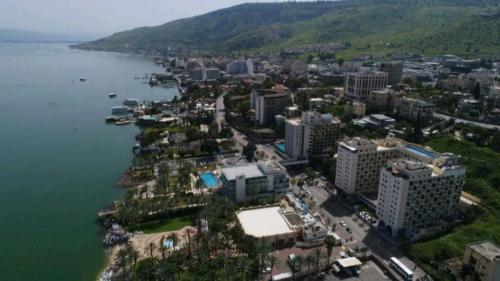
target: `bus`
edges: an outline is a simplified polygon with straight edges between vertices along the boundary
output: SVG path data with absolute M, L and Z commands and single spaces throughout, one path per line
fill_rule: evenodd
M 389 266 L 392 268 L 399 274 L 403 277 L 405 281 L 412 281 L 413 279 L 413 271 L 412 271 L 405 265 L 399 260 L 395 257 L 391 257 L 390 260 Z

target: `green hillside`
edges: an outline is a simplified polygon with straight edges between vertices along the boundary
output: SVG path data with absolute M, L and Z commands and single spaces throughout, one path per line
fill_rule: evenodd
M 100 40 L 79 45 L 82 49 L 108 50 L 126 52 L 159 53 L 165 52 L 171 48 L 182 48 L 190 50 L 223 51 L 279 50 L 283 48 L 320 43 L 350 43 L 351 48 L 347 52 L 354 53 L 381 53 L 405 51 L 428 54 L 451 53 L 469 55 L 496 55 L 500 53 L 500 14 L 499 1 L 485 0 L 345 0 L 341 1 L 301 2 L 244 4 L 195 17 L 175 21 L 156 27 L 146 27 L 118 33 Z

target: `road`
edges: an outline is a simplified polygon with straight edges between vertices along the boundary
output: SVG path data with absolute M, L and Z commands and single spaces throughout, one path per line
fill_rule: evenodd
M 438 113 L 433 113 L 433 117 L 439 119 L 449 121 L 447 120 L 454 119 L 456 123 L 469 124 L 475 125 L 483 128 L 490 129 L 496 129 L 500 130 L 500 126 L 498 125 L 496 125 L 474 121 L 458 118 L 451 116 L 446 115 Z
M 225 118 L 225 114 L 224 97 L 227 93 L 224 93 L 217 98 L 216 103 L 216 123 L 218 124 L 218 128 L 219 132 L 222 130 L 222 126 L 224 122 Z M 283 160 L 283 158 L 275 152 L 273 147 L 269 145 L 263 145 L 257 144 L 257 151 L 264 154 L 266 158 L 270 159 Z M 233 134 L 233 138 L 241 150 L 248 145 L 248 141 L 246 135 L 233 128 L 231 128 Z
M 216 122 L 218 125 L 218 129 L 219 133 L 222 129 L 222 126 L 223 122 L 225 119 L 225 114 L 224 97 L 226 94 L 227 93 L 222 93 L 216 100 Z
M 387 262 L 393 256 L 398 258 L 414 272 L 414 280 L 417 280 L 426 274 L 421 268 L 415 268 L 416 265 L 401 252 L 392 241 L 386 238 L 375 229 L 370 227 L 359 219 L 355 219 L 356 217 L 355 213 L 347 206 L 345 202 L 321 188 L 305 186 L 305 190 L 309 191 L 315 202 L 320 208 L 320 213 L 324 218 L 328 218 L 337 225 L 335 231 L 344 241 L 348 240 L 347 244 L 351 249 L 368 247 L 374 255 L 379 257 Z M 338 224 L 341 220 L 345 222 L 348 227 L 352 229 L 352 233 L 348 233 L 345 228 Z

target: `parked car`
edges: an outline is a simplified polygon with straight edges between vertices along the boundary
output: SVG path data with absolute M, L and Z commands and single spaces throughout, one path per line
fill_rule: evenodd
M 349 227 L 347 227 L 346 230 L 348 233 L 352 233 L 352 229 Z
M 346 227 L 348 225 L 342 220 L 340 222 L 339 220 L 339 224 L 343 227 Z

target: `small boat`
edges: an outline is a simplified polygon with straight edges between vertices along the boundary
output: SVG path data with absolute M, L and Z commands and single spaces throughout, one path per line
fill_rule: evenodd
M 122 119 L 123 120 L 120 120 L 114 123 L 117 124 L 115 125 L 121 126 L 130 124 L 131 122 L 130 120 L 126 120 Z
M 116 93 L 110 93 L 108 94 L 109 98 L 115 98 L 117 96 Z
M 85 82 L 86 80 L 86 78 L 82 77 L 80 79 L 81 82 Z
M 117 118 L 114 116 L 107 116 L 105 119 L 105 120 L 108 124 L 108 122 L 113 122 L 117 121 Z

